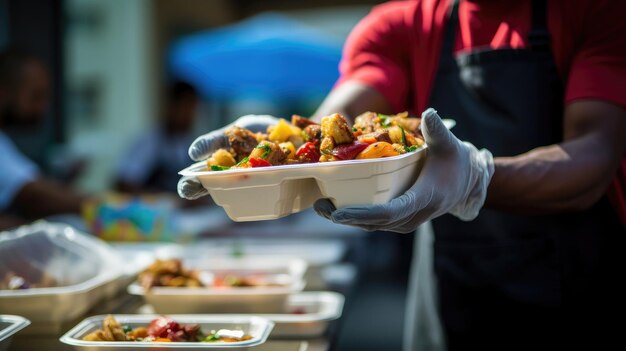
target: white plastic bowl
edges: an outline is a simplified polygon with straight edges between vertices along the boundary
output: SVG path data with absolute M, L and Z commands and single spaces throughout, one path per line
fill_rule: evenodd
M 425 146 L 415 151 L 397 156 L 385 158 L 317 163 L 228 170 L 224 171 L 206 171 L 206 162 L 199 162 L 179 172 L 180 175 L 198 178 L 217 204 L 223 207 L 229 217 L 235 221 L 247 221 L 275 219 L 299 212 L 312 206 L 315 201 L 321 198 L 329 198 L 336 207 L 385 203 L 407 190 L 416 180 L 423 165 L 427 150 Z

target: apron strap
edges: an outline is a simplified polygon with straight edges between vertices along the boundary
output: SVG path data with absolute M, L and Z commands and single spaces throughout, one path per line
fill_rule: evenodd
M 448 60 L 454 62 L 454 46 L 457 32 L 458 22 L 458 12 L 459 0 L 452 0 L 452 6 L 449 11 L 448 20 L 446 25 L 440 59 L 443 60 Z
M 532 0 L 532 26 L 527 39 L 531 50 L 536 51 L 551 51 L 550 34 L 547 25 L 547 4 L 546 0 Z
M 530 49 L 533 51 L 544 52 L 551 52 L 551 39 L 547 24 L 547 0 L 532 0 L 531 11 L 532 21 L 530 30 L 527 37 Z M 454 46 L 457 32 L 458 22 L 458 14 L 459 0 L 452 0 L 450 9 L 448 22 L 446 26 L 441 54 L 441 59 L 454 58 Z

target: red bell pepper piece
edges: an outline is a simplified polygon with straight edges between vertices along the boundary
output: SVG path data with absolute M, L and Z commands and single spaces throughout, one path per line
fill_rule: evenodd
M 271 166 L 273 165 L 269 162 L 263 159 L 254 157 L 250 157 L 248 161 L 249 165 L 254 168 L 259 167 L 266 167 Z
M 320 156 L 320 152 L 317 147 L 316 142 L 307 142 L 299 147 L 296 152 L 296 156 L 300 159 L 305 162 L 312 163 L 319 162 Z

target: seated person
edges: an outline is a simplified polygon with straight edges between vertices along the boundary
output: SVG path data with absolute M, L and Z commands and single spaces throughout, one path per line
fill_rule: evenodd
M 0 229 L 6 229 L 36 219 L 56 214 L 67 213 L 79 213 L 84 198 L 63 186 L 41 175 L 36 165 L 19 151 L 7 135 L 3 132 L 3 128 L 21 125 L 33 125 L 41 121 L 47 110 L 50 92 L 50 79 L 46 66 L 36 58 L 25 53 L 12 50 L 0 51 Z
M 139 136 L 122 159 L 119 166 L 117 185 L 119 191 L 135 193 L 156 192 L 175 192 L 179 177 L 178 172 L 189 165 L 190 161 L 187 151 L 189 143 L 194 139 L 192 128 L 198 104 L 198 96 L 196 90 L 190 85 L 184 82 L 175 82 L 168 89 L 164 118 L 160 126 Z

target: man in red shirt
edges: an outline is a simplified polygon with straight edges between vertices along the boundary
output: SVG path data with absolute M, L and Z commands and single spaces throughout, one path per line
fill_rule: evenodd
M 315 117 L 338 112 L 351 119 L 365 111 L 390 113 L 408 110 L 416 114 L 431 106 L 458 122 L 453 134 L 444 129 L 436 112 L 432 109 L 423 114 L 422 129 L 430 149 L 427 162 L 416 184 L 403 195 L 385 204 L 335 209 L 329 201 L 316 202 L 316 212 L 334 222 L 374 230 L 410 232 L 426 221 L 433 219 L 434 246 L 426 235 L 420 234 L 420 264 L 425 263 L 417 284 L 436 288 L 434 297 L 427 301 L 428 292 L 413 296 L 420 311 L 437 309 L 429 320 L 418 320 L 415 338 L 422 349 L 523 349 L 552 348 L 592 343 L 597 346 L 621 335 L 610 321 L 623 316 L 625 292 L 620 281 L 626 267 L 623 251 L 626 233 L 615 209 L 624 198 L 624 156 L 626 152 L 626 49 L 626 2 L 603 0 L 553 0 L 488 1 L 418 0 L 388 3 L 377 7 L 354 29 L 345 46 L 340 81 L 320 107 Z M 205 159 L 216 136 L 210 134 L 191 144 L 190 155 L 195 159 Z M 178 184 L 181 195 L 191 197 L 202 192 L 196 182 L 185 180 Z M 441 324 L 443 334 L 433 333 Z

